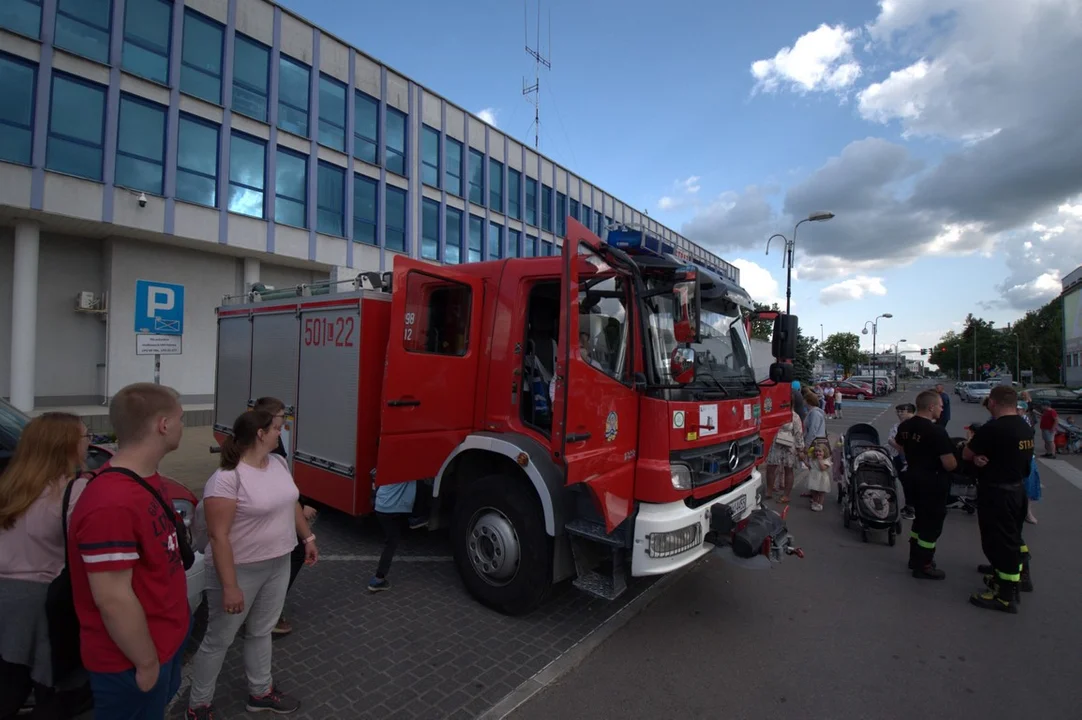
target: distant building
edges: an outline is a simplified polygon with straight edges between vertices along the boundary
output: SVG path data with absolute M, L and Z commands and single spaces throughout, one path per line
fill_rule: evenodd
M 1063 278 L 1062 285 L 1063 339 L 1062 380 L 1069 387 L 1082 387 L 1082 267 L 1079 267 Z

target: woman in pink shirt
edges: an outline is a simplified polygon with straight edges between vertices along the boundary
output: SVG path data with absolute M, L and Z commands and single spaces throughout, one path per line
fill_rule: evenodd
M 271 633 L 282 614 L 290 573 L 290 555 L 299 539 L 306 545 L 306 562 L 311 565 L 319 558 L 314 537 L 298 503 L 299 493 L 284 458 L 272 453 L 278 445 L 283 419 L 259 409 L 243 413 L 234 423 L 232 436 L 222 444 L 220 467 L 208 481 L 203 498 L 209 542 L 205 556 L 207 567 L 208 628 L 193 663 L 190 700 L 186 718 L 200 720 L 211 718 L 216 682 L 227 651 L 240 627 L 244 624 L 244 663 L 249 685 L 247 710 L 288 714 L 299 709 L 299 701 L 280 692 L 273 683 L 271 669 Z
M 60 716 L 61 696 L 53 689 L 70 679 L 54 677 L 52 646 L 50 642 L 46 600 L 50 584 L 65 566 L 64 527 L 69 518 L 61 518 L 64 493 L 70 482 L 69 515 L 86 484 L 86 479 L 74 479 L 85 460 L 89 445 L 88 430 L 76 415 L 51 411 L 29 422 L 20 436 L 13 458 L 0 479 L 0 619 L 0 718 L 13 717 L 33 689 L 38 713 L 35 717 Z

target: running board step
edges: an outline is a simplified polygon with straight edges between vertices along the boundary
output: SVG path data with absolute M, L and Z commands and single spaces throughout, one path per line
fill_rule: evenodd
M 565 524 L 565 530 L 572 535 L 604 545 L 612 547 L 627 548 L 626 535 L 623 527 L 619 527 L 611 534 L 607 533 L 604 523 L 589 520 L 581 518 L 577 518 Z
M 592 596 L 607 600 L 616 599 L 627 590 L 627 571 L 625 559 L 626 535 L 622 528 L 611 534 L 605 532 L 605 526 L 601 523 L 579 518 L 565 524 L 575 564 L 577 577 L 571 583 L 578 589 Z

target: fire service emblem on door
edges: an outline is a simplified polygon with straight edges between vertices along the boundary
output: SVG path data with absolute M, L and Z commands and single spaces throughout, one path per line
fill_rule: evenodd
M 611 442 L 617 437 L 618 431 L 618 414 L 614 411 L 610 411 L 605 422 L 605 437 L 606 441 Z

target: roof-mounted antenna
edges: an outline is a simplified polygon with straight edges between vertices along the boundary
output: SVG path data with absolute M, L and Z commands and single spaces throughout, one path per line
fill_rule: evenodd
M 549 58 L 543 55 L 540 42 L 540 28 L 541 0 L 537 1 L 536 39 L 534 48 L 530 47 L 528 36 L 528 8 L 529 0 L 524 7 L 524 29 L 525 49 L 527 54 L 534 59 L 534 80 L 532 84 L 527 84 L 527 79 L 523 77 L 523 94 L 534 107 L 535 113 L 533 125 L 535 144 L 535 149 L 539 148 L 540 119 L 539 114 L 540 101 L 539 92 L 539 78 L 541 68 L 551 69 L 551 13 L 549 13 L 549 27 L 548 32 Z

